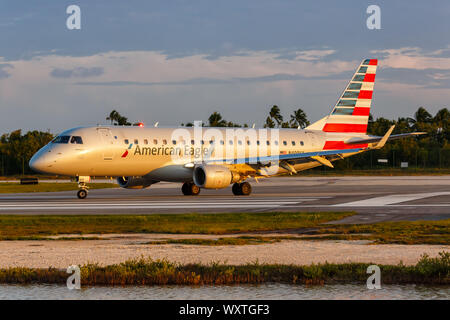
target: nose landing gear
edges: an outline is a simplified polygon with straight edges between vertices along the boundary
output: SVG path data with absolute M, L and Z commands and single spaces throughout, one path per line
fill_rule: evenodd
M 78 177 L 77 178 L 78 186 L 80 190 L 77 193 L 77 197 L 80 199 L 84 199 L 87 197 L 89 188 L 87 185 L 88 182 L 90 182 L 90 177 L 88 176 L 80 176 Z
M 77 197 L 80 199 L 84 199 L 86 198 L 88 193 L 87 189 L 80 189 L 77 193 Z

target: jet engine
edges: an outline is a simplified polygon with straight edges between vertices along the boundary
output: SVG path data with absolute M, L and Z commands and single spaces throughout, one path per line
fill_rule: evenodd
M 228 187 L 232 183 L 240 181 L 240 174 L 233 172 L 228 168 L 224 166 L 220 165 L 200 165 L 194 169 L 193 176 L 193 180 L 195 184 L 199 187 L 209 189 L 219 189 Z
M 150 185 L 155 183 L 159 181 L 152 180 L 144 177 L 118 177 L 117 180 L 118 185 L 123 188 L 134 189 L 141 189 L 149 187 Z

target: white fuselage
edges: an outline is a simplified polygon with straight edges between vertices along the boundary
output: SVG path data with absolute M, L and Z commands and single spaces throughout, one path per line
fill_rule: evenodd
M 30 167 L 37 171 L 52 174 L 74 176 L 109 176 L 113 177 L 130 176 L 146 176 L 157 181 L 192 181 L 193 164 L 200 163 L 206 159 L 227 159 L 278 154 L 300 153 L 323 150 L 326 141 L 343 141 L 355 136 L 355 134 L 335 133 L 327 133 L 313 130 L 277 129 L 225 128 L 149 128 L 133 126 L 98 126 L 76 128 L 65 131 L 58 136 L 61 141 L 51 142 L 36 153 L 30 161 Z M 316 160 L 294 165 L 297 172 L 320 165 Z M 280 168 L 275 174 L 285 173 L 286 169 Z M 367 135 L 356 134 L 361 138 Z

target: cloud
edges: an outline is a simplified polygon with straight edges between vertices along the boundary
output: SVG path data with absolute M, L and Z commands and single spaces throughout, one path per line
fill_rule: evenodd
M 450 45 L 444 48 L 433 50 L 427 50 L 417 47 L 405 47 L 371 51 L 371 53 L 376 55 L 380 61 L 379 63 L 380 69 L 378 73 L 380 78 L 393 82 L 407 84 L 417 85 L 424 88 L 450 88 Z
M 51 76 L 55 78 L 81 78 L 96 77 L 101 75 L 104 73 L 104 69 L 101 67 L 93 67 L 89 68 L 81 67 L 75 67 L 77 68 L 70 69 L 54 68 L 50 73 Z
M 441 49 L 430 51 L 426 51 L 417 47 L 403 47 L 401 48 L 378 50 L 372 50 L 371 53 L 379 56 L 381 60 L 380 66 L 383 68 L 400 68 L 420 70 L 433 69 L 437 69 L 444 70 L 442 69 L 450 70 L 450 59 L 449 55 L 450 51 L 448 47 Z
M 84 81 L 76 82 L 75 85 L 100 86 L 167 86 L 190 85 L 214 85 L 246 83 L 271 82 L 283 81 L 312 80 L 348 79 L 349 79 L 348 74 L 344 73 L 334 74 L 326 76 L 307 76 L 299 74 L 289 74 L 281 73 L 256 77 L 233 77 L 228 79 L 206 78 L 194 78 L 181 81 L 151 82 L 127 81 L 100 81 L 96 82 L 92 81 Z
M 162 51 L 114 51 L 80 57 L 62 55 L 58 52 L 51 55 L 5 62 L 0 57 L 0 71 L 11 71 L 12 77 L 0 85 L 0 99 L 10 117 L 0 122 L 0 127 L 11 131 L 18 122 L 23 126 L 62 129 L 74 126 L 100 123 L 112 109 L 116 108 L 130 119 L 151 122 L 158 121 L 163 125 L 174 125 L 198 119 L 218 109 L 230 121 L 242 122 L 249 118 L 254 122 L 263 123 L 270 105 L 276 104 L 281 107 L 285 116 L 301 106 L 312 120 L 318 119 L 328 112 L 360 63 L 361 59 L 343 58 L 333 48 L 297 51 L 287 49 L 246 51 L 210 59 L 207 54 L 198 53 L 174 58 Z M 420 60 L 422 51 L 417 47 L 402 50 L 389 49 L 379 54 L 381 66 L 378 73 L 374 103 L 374 112 L 377 116 L 392 117 L 408 115 L 420 105 L 428 106 L 431 112 L 450 101 L 450 90 L 442 89 L 450 85 L 450 69 L 436 67 L 420 68 L 397 67 L 388 60 L 399 55 L 407 55 Z M 446 50 L 427 52 L 425 58 L 445 59 Z M 31 114 L 29 122 L 25 123 L 22 118 L 24 113 Z
M 0 79 L 8 78 L 12 75 L 6 70 L 5 69 L 9 68 L 13 68 L 13 65 L 9 64 L 0 64 Z

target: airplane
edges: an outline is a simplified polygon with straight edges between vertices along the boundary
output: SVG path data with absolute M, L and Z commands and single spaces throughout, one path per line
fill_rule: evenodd
M 248 178 L 260 179 L 285 174 L 295 174 L 304 170 L 323 165 L 333 168 L 332 162 L 364 152 L 382 148 L 387 141 L 424 134 L 424 132 L 416 132 L 392 135 L 394 125 L 382 136 L 373 136 L 366 133 L 367 129 L 378 59 L 364 59 L 360 64 L 330 113 L 323 118 L 303 129 L 208 128 L 197 123 L 194 127 L 163 128 L 156 126 L 147 129 L 142 123 L 137 126 L 106 126 L 78 127 L 64 131 L 36 153 L 30 160 L 29 165 L 36 172 L 76 177 L 79 187 L 78 198 L 83 199 L 87 197 L 90 177 L 95 176 L 115 177 L 119 186 L 123 188 L 142 189 L 161 181 L 177 182 L 182 183 L 182 194 L 187 195 L 198 195 L 201 189 L 220 189 L 232 186 L 232 193 L 237 196 L 250 195 L 252 190 Z

